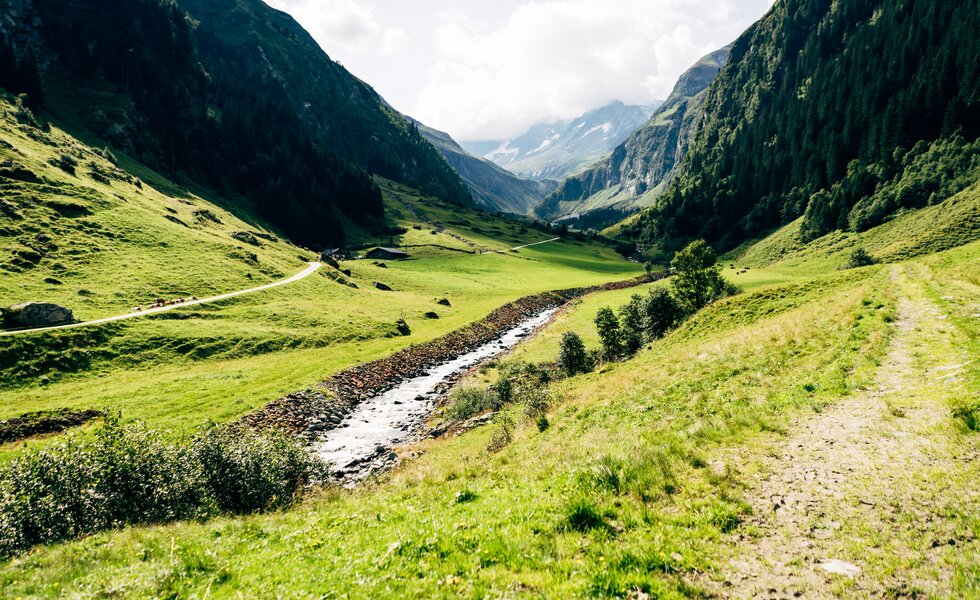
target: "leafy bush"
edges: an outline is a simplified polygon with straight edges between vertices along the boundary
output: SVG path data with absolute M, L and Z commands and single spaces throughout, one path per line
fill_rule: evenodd
M 280 509 L 291 504 L 304 485 L 320 473 L 320 466 L 309 451 L 281 432 L 265 432 L 248 436 L 228 428 L 215 427 L 195 438 L 192 450 L 195 462 L 199 465 L 202 484 L 220 511 L 241 514 Z
M 115 527 L 203 517 L 219 512 L 244 513 L 283 507 L 291 503 L 304 484 L 320 472 L 312 455 L 295 441 L 281 434 L 260 434 L 215 428 L 199 436 L 192 446 L 167 443 L 161 434 L 138 423 L 122 425 L 118 414 L 108 416 L 91 441 L 72 434 L 45 448 L 27 450 L 0 471 L 0 556 L 8 556 L 37 544 L 70 539 Z
M 497 419 L 497 426 L 491 435 L 487 447 L 487 451 L 491 453 L 495 453 L 500 451 L 512 442 L 513 438 L 513 434 L 514 422 L 508 415 L 504 414 Z
M 594 363 L 585 348 L 584 344 L 579 336 L 573 332 L 566 332 L 563 335 L 557 360 L 557 365 L 558 369 L 568 376 L 572 376 L 582 373 L 586 373 L 592 371 L 594 367 Z
M 0 475 L 0 555 L 6 556 L 40 543 L 68 539 L 122 525 L 160 522 L 197 516 L 206 512 L 205 503 L 197 485 L 197 474 L 184 449 L 167 445 L 157 432 L 149 431 L 140 424 L 121 426 L 117 415 L 108 416 L 92 442 L 83 443 L 74 435 L 44 449 L 28 451 L 13 461 Z
M 449 406 L 446 413 L 447 418 L 453 421 L 462 421 L 484 412 L 499 410 L 504 404 L 499 395 L 492 390 L 470 387 L 461 387 L 452 392 Z
M 551 397 L 547 388 L 542 386 L 522 386 L 519 391 L 518 398 L 520 402 L 524 405 L 524 412 L 527 417 L 533 419 L 537 419 L 546 414 L 547 411 L 551 404 Z
M 845 269 L 857 268 L 872 265 L 877 263 L 876 259 L 870 255 L 867 251 L 862 248 L 858 248 L 853 251 L 848 260 L 842 267 Z

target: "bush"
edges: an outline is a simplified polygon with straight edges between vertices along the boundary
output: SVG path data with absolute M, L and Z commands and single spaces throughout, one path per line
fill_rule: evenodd
M 447 418 L 453 421 L 462 421 L 484 412 L 499 410 L 504 404 L 498 394 L 491 390 L 482 389 L 475 387 L 461 387 L 452 392 L 449 406 L 446 413 Z
M 715 251 L 703 240 L 697 240 L 675 254 L 670 266 L 674 274 L 672 283 L 675 296 L 680 306 L 688 314 L 693 314 L 713 301 L 725 295 L 727 286 L 718 266 Z
M 602 347 L 602 356 L 607 360 L 614 360 L 623 354 L 623 337 L 619 321 L 616 315 L 610 308 L 607 307 L 600 310 L 595 317 L 595 322 Z
M 877 263 L 876 259 L 870 255 L 867 251 L 862 248 L 857 248 L 852 253 L 847 261 L 842 267 L 845 269 L 857 268 L 872 265 Z
M 283 507 L 293 501 L 305 482 L 320 474 L 316 459 L 296 441 L 281 434 L 258 434 L 217 427 L 199 436 L 191 447 L 167 443 L 161 434 L 138 423 L 122 426 L 119 414 L 109 415 L 90 441 L 71 434 L 44 449 L 26 451 L 0 471 L 0 556 L 8 556 L 37 544 L 71 539 L 118 526 L 157 523 L 208 516 L 217 512 L 246 513 Z
M 222 427 L 214 427 L 196 438 L 192 448 L 194 460 L 199 466 L 203 486 L 221 511 L 237 514 L 245 514 L 282 508 L 291 504 L 306 482 L 321 475 L 321 468 L 309 451 L 293 439 L 280 432 L 266 432 L 250 435 Z
M 677 300 L 665 288 L 659 287 L 650 291 L 643 305 L 646 340 L 651 341 L 662 338 L 665 334 L 677 325 L 683 317 L 683 311 Z
M 37 544 L 74 538 L 121 525 L 162 522 L 201 515 L 206 511 L 195 470 L 184 449 L 164 444 L 159 433 L 150 431 L 138 424 L 121 426 L 118 415 L 109 415 L 92 442 L 83 443 L 73 435 L 43 449 L 27 451 L 5 468 L 0 476 L 0 555 L 7 556 Z
M 488 442 L 487 449 L 488 453 L 495 453 L 500 451 L 512 442 L 513 438 L 513 434 L 514 422 L 508 415 L 502 415 L 497 420 L 497 427 L 492 434 Z
M 524 406 L 524 412 L 527 417 L 531 419 L 536 419 L 546 414 L 551 402 L 550 393 L 546 387 L 538 386 L 523 386 L 519 392 L 519 400 Z
M 566 332 L 562 337 L 559 354 L 557 360 L 557 366 L 566 376 L 571 376 L 592 371 L 594 367 L 594 363 L 585 348 L 584 344 L 579 336 L 573 332 Z

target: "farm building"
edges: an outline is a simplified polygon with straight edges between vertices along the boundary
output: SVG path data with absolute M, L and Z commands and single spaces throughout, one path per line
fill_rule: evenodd
M 403 251 L 397 249 L 381 247 L 377 247 L 367 252 L 366 257 L 371 259 L 394 260 L 401 260 L 410 258 L 409 254 Z

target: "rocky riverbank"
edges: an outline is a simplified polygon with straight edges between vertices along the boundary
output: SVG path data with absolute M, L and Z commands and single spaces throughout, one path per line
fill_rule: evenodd
M 313 441 L 334 428 L 361 402 L 387 392 L 404 381 L 424 374 L 429 370 L 492 341 L 524 321 L 549 309 L 558 307 L 575 298 L 594 292 L 624 289 L 655 281 L 661 276 L 653 275 L 595 286 L 560 290 L 527 296 L 502 306 L 483 319 L 424 344 L 414 345 L 384 358 L 344 370 L 312 389 L 292 393 L 242 417 L 235 425 L 258 429 L 278 429 Z

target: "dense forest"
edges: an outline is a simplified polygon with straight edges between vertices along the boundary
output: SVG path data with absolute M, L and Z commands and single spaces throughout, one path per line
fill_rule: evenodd
M 708 91 L 703 118 L 677 179 L 657 205 L 626 229 L 631 236 L 668 252 L 692 238 L 704 237 L 726 248 L 804 215 L 803 236 L 812 239 L 837 228 L 863 229 L 881 222 L 899 209 L 939 202 L 974 180 L 980 161 L 976 139 L 980 130 L 980 92 L 978 88 L 980 8 L 975 0 L 934 1 L 920 0 L 779 0 L 772 10 L 734 43 L 729 63 Z
M 470 199 L 465 187 L 438 152 L 371 90 L 332 61 L 291 18 L 262 4 L 218 1 L 178 3 L 171 0 L 34 0 L 18 8 L 29 12 L 0 24 L 2 85 L 11 92 L 24 92 L 35 106 L 48 96 L 47 110 L 56 117 L 80 123 L 108 143 L 176 179 L 185 179 L 209 187 L 230 198 L 246 198 L 255 210 L 297 243 L 312 246 L 343 243 L 343 216 L 365 226 L 376 224 L 384 212 L 381 195 L 370 175 L 379 174 L 461 203 Z M 301 91 L 315 98 L 312 103 L 301 99 L 294 80 L 273 62 L 307 67 L 307 80 L 326 84 Z M 214 19 L 230 17 L 241 27 L 251 28 L 242 38 L 233 27 L 216 36 Z M 205 19 L 184 11 L 200 8 Z

